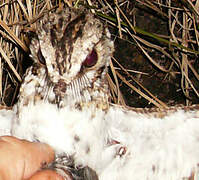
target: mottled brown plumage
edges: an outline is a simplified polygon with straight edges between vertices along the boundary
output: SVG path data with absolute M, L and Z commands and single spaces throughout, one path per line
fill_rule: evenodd
M 66 10 L 50 14 L 52 15 L 46 15 L 41 21 L 37 22 L 36 34 L 30 46 L 32 57 L 34 61 L 33 67 L 29 69 L 25 76 L 25 78 L 20 90 L 19 101 L 20 101 L 19 106 L 26 104 L 26 99 L 30 99 L 29 102 L 41 100 L 45 99 L 45 100 L 58 105 L 59 107 L 63 107 L 67 105 L 83 108 L 84 104 L 86 107 L 92 99 L 92 103 L 96 103 L 97 107 L 101 104 L 107 106 L 109 96 L 109 92 L 107 82 L 105 75 L 107 71 L 107 66 L 113 51 L 113 43 L 110 39 L 110 34 L 105 25 L 95 18 L 93 14 L 83 10 L 67 9 Z M 25 87 L 30 86 L 35 92 L 31 92 Z

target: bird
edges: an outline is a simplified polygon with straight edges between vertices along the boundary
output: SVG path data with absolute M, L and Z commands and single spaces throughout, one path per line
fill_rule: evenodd
M 198 178 L 199 148 L 199 105 L 187 107 L 171 107 L 167 109 L 144 109 L 125 107 L 112 103 L 107 77 L 108 68 L 114 49 L 114 44 L 106 24 L 86 9 L 64 8 L 55 12 L 46 14 L 41 20 L 36 22 L 36 28 L 30 44 L 31 57 L 34 62 L 32 66 L 27 69 L 20 89 L 18 101 L 14 107 L 10 116 L 11 120 L 9 126 L 5 125 L 1 122 L 1 127 L 6 126 L 10 131 L 10 135 L 31 141 L 37 141 L 46 143 L 54 148 L 57 158 L 52 165 L 56 170 L 64 176 L 65 170 L 70 170 L 74 178 L 79 178 L 81 169 L 88 173 L 85 179 L 114 180 L 126 179 L 145 180 L 172 180 L 188 179 L 193 173 L 196 180 Z

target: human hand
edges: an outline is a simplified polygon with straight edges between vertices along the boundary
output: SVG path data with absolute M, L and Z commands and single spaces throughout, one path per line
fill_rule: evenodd
M 34 142 L 29 142 L 25 140 L 20 140 L 16 138 L 8 136 L 1 136 L 0 139 L 0 180 L 21 180 L 25 179 L 32 180 L 63 180 L 63 178 L 54 171 L 52 170 L 40 170 L 43 166 L 53 161 L 54 159 L 54 152 L 51 147 L 45 144 Z

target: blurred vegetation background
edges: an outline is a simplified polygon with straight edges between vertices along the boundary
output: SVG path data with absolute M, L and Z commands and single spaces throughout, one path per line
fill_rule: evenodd
M 190 105 L 199 103 L 199 61 L 198 57 L 199 53 L 199 0 L 95 0 L 87 0 L 83 1 L 79 0 L 0 0 L 0 105 L 4 107 L 11 107 L 17 100 L 18 91 L 26 69 L 30 66 L 32 62 L 29 56 L 29 46 L 30 40 L 28 37 L 28 31 L 34 31 L 35 27 L 35 22 L 40 20 L 44 14 L 57 8 L 62 8 L 66 6 L 77 8 L 83 6 L 89 9 L 105 22 L 111 31 L 112 37 L 115 43 L 115 52 L 113 55 L 108 78 L 112 95 L 112 101 L 115 103 L 135 107 L 154 107 L 165 108 L 177 104 Z

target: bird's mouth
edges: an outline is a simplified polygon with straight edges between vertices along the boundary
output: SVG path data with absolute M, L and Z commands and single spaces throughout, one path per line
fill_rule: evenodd
M 66 93 L 66 89 L 67 85 L 63 79 L 59 79 L 57 83 L 55 85 L 53 89 L 53 91 L 55 94 L 55 96 L 61 96 L 61 97 Z
M 54 94 L 54 103 L 57 104 L 58 108 L 60 108 L 64 107 L 69 104 L 74 106 L 76 104 L 87 102 L 91 101 L 89 90 L 91 87 L 91 83 L 85 74 L 75 79 L 70 83 L 69 84 L 63 79 L 59 79 L 57 83 L 53 83 L 53 85 L 51 85 L 53 94 Z

